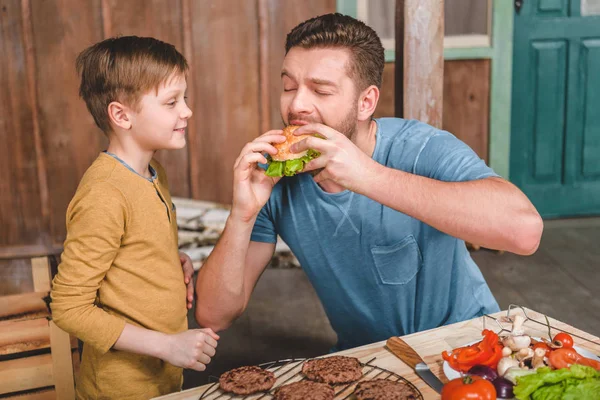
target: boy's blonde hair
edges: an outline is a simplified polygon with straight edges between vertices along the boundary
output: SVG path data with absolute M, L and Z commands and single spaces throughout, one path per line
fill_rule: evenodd
M 160 85 L 167 82 L 173 75 L 187 76 L 188 65 L 184 56 L 172 45 L 153 38 L 132 36 L 110 38 L 91 46 L 79 54 L 76 63 L 77 71 L 81 78 L 79 94 L 84 100 L 98 127 L 107 133 L 112 130 L 108 113 L 108 106 L 112 101 L 117 101 L 136 109 L 142 96 L 153 89 L 157 92 Z

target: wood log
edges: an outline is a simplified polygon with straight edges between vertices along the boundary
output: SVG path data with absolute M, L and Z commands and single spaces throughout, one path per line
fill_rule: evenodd
M 30 293 L 6 296 L 0 297 L 0 318 L 5 318 L 10 316 L 14 316 L 22 314 L 46 312 L 49 313 L 49 308 L 45 300 L 49 296 L 49 292 L 34 292 Z
M 402 48 L 402 52 L 397 51 L 396 58 L 397 75 L 396 80 L 397 99 L 402 96 L 403 119 L 416 119 L 438 128 L 442 128 L 444 61 L 444 0 L 397 0 L 397 10 L 396 17 L 398 29 L 396 37 L 397 41 L 402 39 L 400 32 L 404 33 L 402 42 L 403 46 L 397 45 L 397 50 Z M 403 83 L 399 92 L 399 78 Z M 397 68 L 401 63 L 404 68 Z M 403 7 L 405 14 L 400 13 Z
M 50 347 L 50 340 L 49 321 L 45 318 L 37 318 L 39 319 L 15 321 L 12 320 L 0 321 L 0 355 L 5 355 L 28 351 L 37 350 Z
M 45 387 L 53 386 L 54 382 L 53 378 L 52 357 L 49 353 L 36 356 L 5 361 L 0 362 L 0 394 L 4 394 Z

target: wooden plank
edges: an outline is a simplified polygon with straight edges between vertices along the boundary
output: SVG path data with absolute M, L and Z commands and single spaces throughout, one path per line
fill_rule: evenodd
M 0 258 L 0 296 L 4 296 L 24 293 L 33 291 L 33 286 L 32 277 L 30 271 L 30 260 L 26 259 L 4 260 Z
M 31 267 L 33 280 L 34 292 L 46 292 L 50 291 L 51 287 L 50 268 L 49 262 L 47 257 L 38 257 L 31 259 Z
M 270 38 L 269 33 L 268 0 L 258 0 L 258 15 L 259 37 L 259 54 L 260 60 L 259 64 L 260 100 L 260 132 L 265 132 L 269 130 L 270 122 L 270 104 L 269 91 L 271 84 L 269 81 L 269 40 Z
M 443 129 L 448 130 L 468 145 L 482 158 L 487 162 L 488 158 L 489 122 L 489 96 L 490 74 L 490 60 L 462 60 L 460 61 L 446 61 L 444 69 L 444 84 L 443 107 L 445 111 L 443 117 Z
M 41 390 L 37 390 L 30 392 L 20 394 L 3 398 L 5 400 L 58 400 L 57 395 L 55 389 L 43 389 Z
M 285 42 L 287 34 L 296 26 L 300 23 L 310 18 L 320 15 L 335 12 L 337 3 L 333 0 L 282 1 L 280 0 L 267 0 L 268 4 L 268 58 L 269 62 L 268 66 L 267 85 L 269 89 L 270 109 L 270 124 L 269 129 L 275 129 L 283 126 L 280 110 L 280 98 L 282 90 L 281 81 L 281 69 L 285 51 Z
M 52 174 L 52 184 L 48 199 L 50 217 L 51 239 L 53 243 L 63 243 L 65 236 L 65 224 L 64 220 L 67 206 L 75 191 L 81 176 L 106 145 L 106 138 L 96 126 L 84 103 L 78 96 L 79 78 L 75 72 L 74 63 L 77 55 L 84 49 L 102 38 L 101 8 L 99 1 L 58 0 L 50 2 L 31 1 L 31 22 L 33 29 L 32 42 L 34 58 L 36 62 L 34 73 L 39 111 L 41 146 L 47 168 Z
M 152 37 L 174 45 L 180 52 L 184 53 L 182 18 L 182 5 L 181 0 L 174 1 L 154 0 L 130 0 L 125 2 L 118 0 L 104 0 L 103 7 L 104 35 L 109 36 L 123 36 L 132 35 Z M 158 151 L 156 157 L 164 167 L 168 176 L 170 191 L 174 196 L 190 197 L 189 158 L 190 146 L 180 150 Z M 191 92 L 191 85 L 195 72 L 194 68 L 190 68 L 190 78 L 187 90 Z M 190 99 L 191 104 L 195 99 Z
M 192 193 L 195 198 L 231 204 L 232 188 L 233 164 L 244 144 L 259 135 L 259 72 L 257 14 L 256 3 L 239 0 L 224 2 L 200 0 L 190 3 L 190 20 L 194 22 L 192 28 L 192 57 L 190 62 L 193 66 L 194 85 L 190 93 L 194 100 L 192 107 L 195 117 L 200 121 L 195 125 L 196 139 L 188 150 L 197 156 L 196 164 L 201 167 L 193 170 L 191 175 Z
M 50 322 L 51 350 L 53 365 L 55 387 L 58 398 L 63 399 L 75 399 L 75 387 L 73 371 L 73 366 L 70 335 L 58 327 L 52 320 Z
M 10 246 L 17 246 L 38 242 L 43 235 L 46 228 L 43 219 L 46 204 L 42 203 L 38 176 L 38 163 L 35 134 L 36 126 L 34 92 L 28 75 L 30 64 L 30 48 L 27 39 L 28 29 L 23 20 L 24 9 L 20 0 L 0 0 L 0 27 L 0 100 L 0 140 L 3 144 L 0 154 L 0 232 L 0 251 Z
M 5 355 L 18 353 L 28 351 L 37 350 L 50 347 L 50 338 L 49 321 L 45 318 L 38 318 L 38 319 L 19 321 L 0 321 L 0 355 Z
M 44 299 L 45 297 L 49 296 L 49 292 L 35 292 L 31 293 L 21 294 L 0 297 L 0 318 L 21 314 L 43 312 L 49 312 L 48 307 Z
M 404 22 L 404 46 L 403 61 L 404 65 L 403 104 L 403 117 L 409 119 L 416 119 L 427 123 L 438 128 L 442 126 L 443 92 L 443 70 L 444 66 L 443 51 L 443 26 L 444 21 L 443 0 L 404 0 L 405 17 Z
M 491 319 L 484 317 L 477 318 L 405 336 L 401 338 L 415 350 L 418 354 L 428 365 L 433 373 L 444 382 L 448 382 L 442 371 L 443 360 L 441 352 L 481 339 L 481 330 L 485 327 L 499 331 L 496 325 Z M 421 379 L 417 377 L 415 371 L 385 348 L 385 341 L 379 342 L 333 354 L 355 357 L 364 362 L 371 360 L 373 365 L 386 369 L 402 376 L 415 385 L 421 392 L 425 399 L 440 398 L 438 394 Z M 553 327 L 569 331 L 595 342 L 591 343 L 575 337 L 575 343 L 580 346 L 596 353 L 600 352 L 600 339 L 596 337 L 550 317 L 550 322 Z M 196 399 L 208 389 L 209 385 L 199 387 L 156 398 L 167 400 L 189 400 Z M 524 325 L 525 333 L 534 336 L 544 336 L 547 332 L 547 328 L 532 321 L 527 321 Z M 544 321 L 544 317 L 537 312 L 527 309 L 527 315 L 534 320 Z M 220 396 L 220 392 L 216 391 L 205 397 L 209 399 L 214 399 Z M 506 311 L 493 314 L 496 319 L 506 315 Z M 249 396 L 248 399 L 257 399 L 261 395 Z M 512 315 L 522 311 L 513 311 Z M 301 369 L 300 364 L 296 368 Z
M 511 126 L 511 103 L 512 85 L 507 83 L 512 82 L 513 53 L 513 38 L 514 10 L 512 2 L 493 1 L 493 32 L 492 37 L 493 43 L 492 47 L 494 51 L 492 59 L 491 72 L 490 121 L 490 166 L 500 175 L 507 179 L 509 178 Z
M 49 354 L 35 356 L 5 361 L 0 362 L 0 394 L 4 394 L 32 389 L 53 386 L 52 356 Z
M 13 245 L 4 247 L 0 247 L 0 260 L 8 260 L 26 258 L 28 259 L 34 257 L 60 254 L 62 251 L 62 244 L 51 245 L 41 244 L 32 244 L 28 245 Z M 42 239 L 46 235 L 42 232 Z
M 395 117 L 395 103 L 394 99 L 395 83 L 395 63 L 385 63 L 383 74 L 382 85 L 380 92 L 379 102 L 375 111 L 374 116 L 375 118 L 388 117 Z
M 400 118 L 404 118 L 404 99 L 405 83 L 404 78 L 405 74 L 404 70 L 405 66 L 404 62 L 405 46 L 405 20 L 406 14 L 405 12 L 406 4 L 405 0 L 396 0 L 395 13 L 395 52 L 394 56 L 395 72 L 394 96 L 391 98 L 394 100 L 395 104 L 394 108 L 395 112 L 394 116 Z

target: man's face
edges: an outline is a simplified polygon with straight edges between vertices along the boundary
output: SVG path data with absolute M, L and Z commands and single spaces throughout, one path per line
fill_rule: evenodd
M 185 147 L 186 142 L 185 135 L 185 128 L 192 112 L 187 105 L 184 97 L 187 86 L 185 78 L 181 76 L 174 76 L 159 87 L 158 91 L 153 90 L 143 95 L 138 106 L 139 112 L 132 112 L 132 133 L 135 137 L 136 142 L 145 150 L 154 151 L 160 149 L 179 149 Z
M 298 47 L 293 47 L 287 54 L 283 62 L 282 73 L 283 90 L 280 100 L 280 110 L 284 124 L 321 123 L 339 131 L 349 137 L 356 131 L 358 122 L 357 117 L 358 95 L 356 85 L 348 75 L 348 68 L 350 57 L 348 50 L 342 49 L 321 48 L 305 49 Z

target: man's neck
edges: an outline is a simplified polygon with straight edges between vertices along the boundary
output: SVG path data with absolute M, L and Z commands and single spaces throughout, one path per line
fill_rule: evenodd
M 377 123 L 371 119 L 362 125 L 359 124 L 356 131 L 349 139 L 362 151 L 370 157 L 372 157 L 375 148 L 376 140 Z
M 130 166 L 135 172 L 144 177 L 148 178 L 152 177 L 148 167 L 153 156 L 154 152 L 145 151 L 136 144 L 126 140 L 120 140 L 114 134 L 109 141 L 109 145 L 107 149 L 108 152 L 114 154 Z

